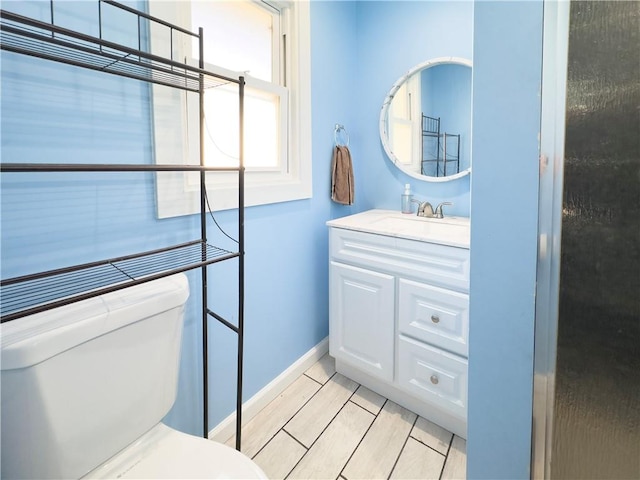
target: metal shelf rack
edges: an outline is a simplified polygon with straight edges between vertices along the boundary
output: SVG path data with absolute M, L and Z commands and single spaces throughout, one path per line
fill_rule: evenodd
M 422 135 L 421 146 L 422 150 L 421 159 L 421 174 L 438 177 L 450 175 L 453 173 L 459 173 L 460 169 L 460 134 L 441 133 L 440 117 L 432 117 L 422 114 Z M 447 172 L 447 163 L 456 163 L 456 172 Z M 424 146 L 428 140 L 433 148 L 429 149 Z M 453 154 L 451 148 L 448 149 L 450 139 L 453 146 Z
M 205 71 L 203 67 L 203 29 L 197 34 L 117 2 L 108 0 L 96 0 L 98 36 L 94 36 L 61 27 L 55 23 L 54 0 L 49 0 L 50 15 L 47 21 L 27 17 L 0 9 L 0 49 L 11 52 L 197 93 L 200 106 L 200 165 L 66 164 L 0 163 L 0 171 L 4 174 L 12 172 L 129 172 L 196 171 L 200 173 L 200 238 L 189 242 L 158 249 L 0 281 L 2 304 L 0 310 L 1 322 L 16 320 L 25 316 L 192 269 L 201 269 L 202 282 L 203 402 L 203 431 L 205 439 L 208 434 L 208 318 L 212 317 L 236 333 L 238 341 L 236 415 L 236 449 L 241 448 L 244 312 L 244 187 L 243 136 L 244 77 L 232 78 Z M 205 166 L 202 139 L 204 135 L 204 91 L 225 84 L 237 84 L 239 116 L 239 162 L 237 167 L 219 168 Z M 205 174 L 217 171 L 236 171 L 238 175 L 238 249 L 234 253 L 207 243 Z M 238 320 L 236 326 L 211 310 L 207 304 L 207 265 L 238 258 Z M 182 34 L 198 42 L 200 56 L 198 67 L 152 54 L 144 49 L 152 28 L 163 29 L 172 53 L 174 44 Z M 103 34 L 104 12 L 107 8 L 128 16 L 137 23 L 137 47 L 110 42 Z

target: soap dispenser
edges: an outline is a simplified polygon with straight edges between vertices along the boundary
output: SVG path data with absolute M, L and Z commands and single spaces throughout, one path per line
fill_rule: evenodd
M 405 214 L 412 214 L 412 197 L 410 184 L 405 184 L 405 189 L 401 197 L 401 212 Z

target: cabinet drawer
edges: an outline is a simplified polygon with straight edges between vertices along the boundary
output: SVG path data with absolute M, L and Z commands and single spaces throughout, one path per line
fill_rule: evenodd
M 398 324 L 399 332 L 423 341 L 465 357 L 468 357 L 468 318 L 469 300 L 467 294 L 444 289 L 426 284 L 399 278 L 398 311 Z
M 467 374 L 468 366 L 466 360 L 409 338 L 399 335 L 398 340 L 398 383 L 401 388 L 419 398 L 438 406 L 456 416 L 466 419 L 467 405 Z
M 351 264 L 359 265 L 374 270 L 380 270 L 397 275 L 429 279 L 429 283 L 459 291 L 468 292 L 469 284 L 469 250 L 462 248 L 441 245 L 338 228 L 331 228 L 330 239 L 330 254 L 332 259 Z

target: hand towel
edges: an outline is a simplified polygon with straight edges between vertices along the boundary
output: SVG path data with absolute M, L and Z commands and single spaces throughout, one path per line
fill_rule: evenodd
M 332 178 L 331 197 L 334 202 L 346 205 L 352 205 L 354 202 L 354 176 L 351 155 L 347 146 L 335 146 L 333 153 L 332 166 Z

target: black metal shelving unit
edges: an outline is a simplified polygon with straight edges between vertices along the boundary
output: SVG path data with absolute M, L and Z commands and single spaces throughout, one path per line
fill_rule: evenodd
M 440 117 L 432 117 L 422 114 L 422 135 L 421 146 L 422 150 L 421 161 L 421 172 L 423 175 L 440 176 L 446 176 L 460 171 L 460 134 L 450 134 L 441 132 Z M 456 168 L 455 172 L 447 172 L 447 163 L 456 163 Z M 435 146 L 432 150 L 425 148 L 425 141 L 430 141 Z M 454 147 L 453 152 L 447 150 L 451 139 Z M 426 168 L 429 164 L 434 164 L 434 172 Z
M 96 0 L 98 36 L 92 36 L 55 25 L 54 1 L 50 0 L 50 17 L 47 21 L 26 17 L 0 9 L 0 48 L 6 51 L 139 80 L 197 93 L 200 107 L 200 165 L 95 164 L 0 163 L 0 172 L 8 174 L 12 172 L 131 172 L 200 171 L 200 236 L 192 241 L 159 249 L 8 279 L 0 280 L 0 321 L 5 322 L 188 270 L 200 269 L 202 280 L 203 402 L 203 431 L 205 439 L 208 434 L 208 322 L 210 316 L 238 334 L 236 416 L 236 449 L 241 448 L 244 312 L 244 178 L 243 143 L 244 79 L 221 76 L 204 70 L 202 28 L 197 34 L 117 2 L 106 0 Z M 237 84 L 239 116 L 239 161 L 237 167 L 219 168 L 205 166 L 203 147 L 204 127 L 204 93 L 207 88 L 214 88 L 225 84 Z M 234 171 L 238 173 L 238 251 L 227 251 L 207 243 L 206 174 L 217 171 Z M 211 310 L 207 303 L 207 266 L 234 258 L 238 258 L 238 321 L 236 325 Z M 195 67 L 171 58 L 160 57 L 143 49 L 152 26 L 165 29 L 171 48 L 180 34 L 195 39 L 199 46 L 199 66 Z M 137 48 L 112 42 L 103 37 L 103 12 L 112 8 L 124 15 L 131 15 L 137 22 Z

